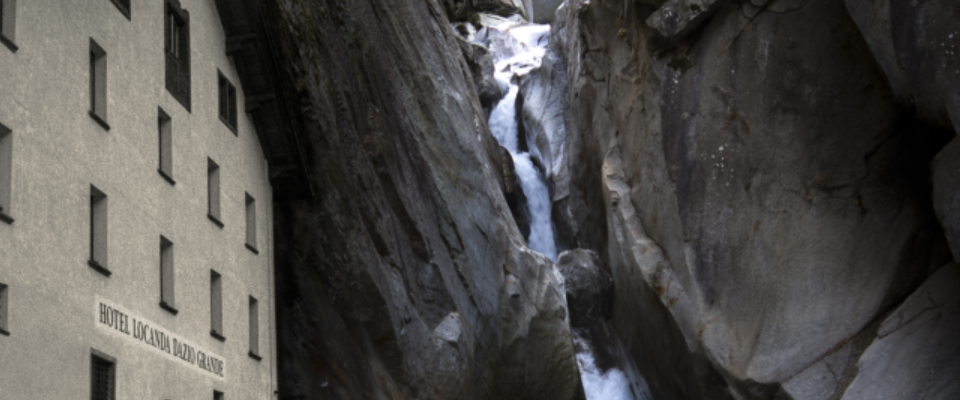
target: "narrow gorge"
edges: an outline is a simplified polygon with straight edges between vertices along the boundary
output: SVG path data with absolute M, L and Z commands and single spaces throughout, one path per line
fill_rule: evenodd
M 957 399 L 960 393 L 960 181 L 960 8 L 955 1 L 899 0 L 263 0 L 263 17 L 278 48 L 275 61 L 285 73 L 290 117 L 301 132 L 312 198 L 276 198 L 274 213 L 280 399 L 762 400 Z

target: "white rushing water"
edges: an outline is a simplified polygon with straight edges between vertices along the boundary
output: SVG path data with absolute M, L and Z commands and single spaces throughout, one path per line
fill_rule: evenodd
M 527 242 L 528 247 L 556 261 L 557 252 L 551 216 L 552 201 L 546 177 L 535 165 L 531 157 L 539 158 L 536 143 L 529 137 L 525 146 L 533 152 L 521 152 L 518 136 L 518 119 L 516 113 L 516 100 L 519 92 L 518 79 L 541 65 L 549 37 L 550 29 L 549 25 L 510 25 L 482 29 L 477 35 L 481 42 L 491 50 L 495 66 L 495 77 L 506 94 L 492 110 L 488 123 L 490 130 L 500 144 L 510 152 L 521 187 L 526 198 L 530 216 L 530 232 Z M 594 360 L 594 351 L 588 339 L 575 332 L 575 343 L 582 382 L 588 400 L 646 400 L 650 397 L 644 394 L 634 397 L 629 380 L 621 370 L 614 368 L 604 371 L 599 370 Z M 637 381 L 642 381 L 642 377 L 637 377 Z
M 549 29 L 549 25 L 519 25 L 506 30 L 507 35 L 498 35 L 487 31 L 487 39 L 498 42 L 490 46 L 493 53 L 496 71 L 495 76 L 501 86 L 509 88 L 507 94 L 492 111 L 488 124 L 493 134 L 500 144 L 510 152 L 531 215 L 530 232 L 527 243 L 530 248 L 545 255 L 555 262 L 557 254 L 551 215 L 551 199 L 546 179 L 533 163 L 530 152 L 520 152 L 518 140 L 518 122 L 516 112 L 516 100 L 519 90 L 515 77 L 520 77 L 539 66 L 545 51 Z

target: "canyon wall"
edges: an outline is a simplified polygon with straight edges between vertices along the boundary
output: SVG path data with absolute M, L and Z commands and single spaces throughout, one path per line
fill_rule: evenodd
M 956 298 L 923 296 L 918 289 L 959 284 L 949 264 L 957 253 L 958 204 L 956 130 L 960 68 L 953 51 L 960 38 L 960 9 L 944 2 L 790 0 L 666 1 L 566 0 L 553 22 L 555 38 L 562 48 L 566 69 L 568 107 L 564 148 L 570 183 L 558 183 L 554 214 L 567 246 L 595 249 L 610 266 L 616 286 L 612 324 L 657 399 L 815 399 L 872 398 L 882 389 L 898 398 L 954 398 L 960 390 L 953 380 L 960 363 L 934 354 L 956 354 L 960 341 L 949 336 L 958 319 Z M 893 334 L 909 323 L 911 333 Z

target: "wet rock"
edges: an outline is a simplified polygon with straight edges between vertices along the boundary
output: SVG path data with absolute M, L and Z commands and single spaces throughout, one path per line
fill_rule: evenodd
M 451 21 L 465 21 L 470 19 L 474 15 L 480 13 L 494 14 L 505 17 L 517 14 L 521 15 L 524 19 L 529 20 L 525 0 L 442 0 L 443 5 Z
M 629 1 L 568 1 L 559 9 L 555 32 L 564 29 L 569 108 L 567 159 L 572 172 L 564 214 L 570 218 L 570 236 L 598 254 L 610 266 L 616 289 L 613 323 L 634 361 L 649 381 L 653 397 L 685 399 L 768 399 L 790 380 L 841 347 L 900 302 L 944 262 L 944 236 L 938 233 L 928 181 L 928 164 L 945 143 L 937 130 L 910 122 L 912 116 L 899 105 L 866 42 L 842 3 L 810 0 L 717 2 L 717 10 L 690 35 L 680 33 L 673 46 L 663 47 L 658 40 L 664 35 L 646 23 L 661 7 Z
M 494 76 L 494 68 L 493 59 L 488 49 L 480 44 L 474 43 L 462 37 L 458 37 L 457 39 L 464 57 L 467 62 L 475 83 L 482 107 L 485 109 L 489 109 L 499 100 L 503 97 L 500 87 Z M 465 24 L 467 27 L 471 24 Z
M 313 186 L 319 188 L 315 199 L 276 199 L 274 212 L 277 282 L 278 370 L 280 398 L 375 400 L 386 399 L 569 399 L 575 396 L 578 379 L 561 276 L 550 260 L 527 249 L 503 194 L 507 187 L 499 145 L 489 132 L 471 65 L 464 56 L 464 41 L 450 24 L 439 2 L 379 0 L 329 3 L 282 0 L 264 5 L 264 13 L 279 45 L 277 64 L 289 79 L 290 99 Z M 466 46 L 469 52 L 483 52 L 478 47 Z
M 960 264 L 951 264 L 940 269 L 884 321 L 877 332 L 877 338 L 868 348 L 860 359 L 857 377 L 843 395 L 842 400 L 860 400 L 885 398 L 900 399 L 920 399 L 943 400 L 960 398 L 960 386 L 955 379 L 960 373 L 960 341 L 955 339 L 960 327 L 960 285 Z
M 563 0 L 532 0 L 532 8 L 528 8 L 528 10 L 532 10 L 530 13 L 533 22 L 541 24 L 547 24 L 553 21 L 556 9 L 563 3 Z
M 711 15 L 723 3 L 719 0 L 668 0 L 647 19 L 646 23 L 657 30 L 668 42 L 673 43 L 681 39 L 695 29 Z
M 608 315 L 612 296 L 613 281 L 608 270 L 604 268 L 597 253 L 590 250 L 576 249 L 562 252 L 557 259 L 557 267 L 563 276 L 572 323 L 573 327 L 581 327 L 588 326 L 594 321 Z
M 889 81 L 894 93 L 905 107 L 915 110 L 918 116 L 929 123 L 942 127 L 952 127 L 956 131 L 960 131 L 960 50 L 960 9 L 956 2 L 945 1 L 893 0 L 845 0 L 846 6 L 870 47 L 873 54 Z

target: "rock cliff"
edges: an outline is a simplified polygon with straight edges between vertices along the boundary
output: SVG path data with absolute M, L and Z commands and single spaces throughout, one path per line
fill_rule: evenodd
M 649 392 L 653 399 L 788 399 L 957 398 L 960 363 L 958 272 L 960 253 L 960 61 L 960 6 L 931 0 L 565 0 L 552 19 L 539 12 L 556 8 L 554 0 L 264 0 L 265 18 L 280 45 L 277 56 L 299 98 L 294 100 L 316 198 L 275 202 L 281 399 L 569 399 L 582 396 L 570 327 L 571 315 L 589 322 L 594 341 L 608 353 L 597 361 L 623 369 L 636 391 Z M 553 219 L 560 249 L 581 249 L 560 255 L 561 269 L 524 245 L 524 216 L 510 156 L 492 137 L 485 119 L 504 91 L 492 77 L 490 50 L 470 40 L 485 23 L 530 16 L 553 23 L 549 47 L 541 67 L 522 78 L 517 103 L 526 141 L 552 183 Z
M 941 2 L 785 0 L 763 1 L 684 1 L 652 2 L 567 0 L 557 13 L 553 33 L 562 44 L 566 66 L 568 109 L 564 150 L 571 177 L 568 191 L 555 198 L 559 226 L 567 227 L 572 245 L 594 249 L 610 265 L 616 288 L 612 325 L 658 399 L 812 399 L 871 398 L 885 374 L 913 368 L 932 370 L 925 383 L 946 389 L 926 392 L 915 384 L 897 386 L 898 398 L 950 398 L 958 365 L 915 355 L 910 367 L 894 367 L 891 352 L 910 352 L 919 342 L 883 339 L 892 314 L 921 284 L 934 286 L 951 258 L 948 239 L 955 245 L 957 224 L 956 145 L 951 145 L 935 160 L 931 186 L 931 161 L 955 135 L 957 82 L 951 35 L 960 29 L 959 9 Z M 945 310 L 936 317 L 955 325 L 958 315 Z M 960 342 L 952 338 L 942 351 L 955 352 Z
M 276 202 L 277 284 L 281 399 L 569 399 L 578 393 L 578 377 L 561 276 L 549 259 L 526 248 L 504 198 L 500 149 L 487 127 L 473 71 L 483 69 L 482 64 L 468 65 L 463 52 L 483 52 L 459 41 L 439 1 L 333 1 L 280 0 L 264 2 L 266 18 L 281 47 L 277 53 L 297 93 L 298 115 L 316 197 L 308 200 L 289 200 Z

